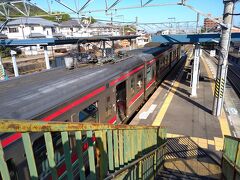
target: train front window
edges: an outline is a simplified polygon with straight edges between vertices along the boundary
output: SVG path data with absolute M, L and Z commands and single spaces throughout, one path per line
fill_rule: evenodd
M 92 104 L 87 107 L 81 111 L 79 113 L 79 122 L 98 122 L 98 111 L 97 102 L 96 102 Z

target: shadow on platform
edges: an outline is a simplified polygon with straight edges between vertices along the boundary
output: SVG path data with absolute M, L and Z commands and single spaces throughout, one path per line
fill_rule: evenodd
M 171 92 L 172 92 L 176 95 L 190 103 L 206 112 L 210 114 L 212 114 L 212 110 L 210 109 L 209 109 L 203 105 L 198 103 L 198 102 L 195 101 L 190 98 L 190 93 L 185 89 L 178 87 L 173 86 L 171 84 L 164 82 L 161 85 L 161 87 L 167 90 L 172 86 L 171 90 Z M 176 90 L 174 93 L 173 90 Z
M 157 179 L 219 179 L 221 176 L 221 169 L 220 165 L 212 156 L 218 156 L 213 153 L 208 152 L 199 147 L 190 137 L 180 137 L 178 138 L 169 138 L 167 141 L 167 145 L 166 149 L 165 158 L 164 168 L 160 171 Z

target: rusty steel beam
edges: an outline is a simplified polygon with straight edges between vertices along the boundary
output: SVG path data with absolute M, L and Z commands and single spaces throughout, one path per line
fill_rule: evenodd
M 0 128 L 0 132 L 51 132 L 70 131 L 89 130 L 93 130 L 93 131 L 97 130 L 101 130 L 128 129 L 128 130 L 135 129 L 157 129 L 162 128 L 164 127 L 154 126 L 139 126 L 119 125 L 104 124 L 94 123 L 81 123 L 75 122 L 71 123 L 65 122 L 48 122 L 33 120 L 17 120 L 1 119 Z

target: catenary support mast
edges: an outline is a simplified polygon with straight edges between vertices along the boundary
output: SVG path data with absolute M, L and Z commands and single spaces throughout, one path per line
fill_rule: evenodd
M 234 11 L 234 5 L 237 0 L 223 0 L 224 4 L 224 6 L 223 23 L 227 26 L 225 27 L 222 26 L 222 35 L 220 41 L 220 48 L 217 73 L 215 88 L 214 96 L 213 115 L 218 116 L 220 116 L 222 111 L 223 106 L 224 94 L 226 82 L 227 73 L 228 65 L 228 53 L 230 44 L 231 36 L 232 19 L 232 15 Z

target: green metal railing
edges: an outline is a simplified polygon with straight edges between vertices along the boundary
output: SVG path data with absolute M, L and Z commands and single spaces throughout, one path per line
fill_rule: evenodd
M 44 137 L 47 159 L 49 167 L 49 173 L 52 179 L 74 179 L 74 177 L 82 179 L 104 179 L 121 178 L 121 179 L 129 177 L 133 179 L 147 179 L 154 178 L 157 170 L 163 163 L 163 158 L 165 147 L 166 130 L 164 128 L 149 126 L 138 126 L 118 125 L 83 123 L 67 123 L 53 122 L 31 121 L 27 121 L 1 120 L 0 127 L 0 133 L 21 133 L 23 145 L 25 151 L 28 168 L 31 179 L 41 179 L 37 167 L 38 165 L 35 160 L 31 138 L 32 135 L 37 134 Z M 56 163 L 52 133 L 59 133 L 64 152 L 64 161 L 66 168 L 65 173 L 59 175 L 58 171 L 59 165 Z M 0 142 L 0 168 L 2 179 L 6 180 L 10 179 L 8 167 L 5 159 L 4 150 Z M 73 152 L 76 152 L 77 158 L 73 164 L 72 160 Z M 88 148 L 84 153 L 83 146 L 88 142 Z M 86 164 L 88 164 L 89 172 L 86 172 Z M 71 142 L 74 138 L 75 145 L 71 145 Z M 77 174 L 72 171 L 77 168 Z M 82 139 L 84 135 L 85 140 Z
M 222 174 L 225 180 L 236 180 L 240 179 L 240 139 L 238 138 L 233 137 L 229 136 L 225 136 L 224 139 L 224 143 L 222 161 Z

